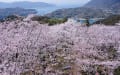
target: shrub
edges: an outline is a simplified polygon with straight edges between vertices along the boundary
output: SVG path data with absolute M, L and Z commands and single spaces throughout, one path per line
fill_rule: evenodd
M 120 75 L 120 66 L 114 70 L 114 75 Z
M 111 16 L 110 16 L 105 19 L 95 22 L 95 24 L 97 24 L 101 23 L 107 25 L 114 25 L 120 21 L 120 15 L 113 15 Z
M 5 18 L 4 19 L 0 19 L 0 22 L 10 21 L 14 21 L 20 19 L 18 20 L 23 20 L 23 17 L 21 16 L 14 15 L 10 15 Z
M 67 18 L 51 18 L 44 16 L 36 16 L 32 18 L 33 21 L 37 21 L 42 24 L 43 24 L 47 23 L 49 26 L 57 24 L 59 24 L 63 23 L 67 21 Z

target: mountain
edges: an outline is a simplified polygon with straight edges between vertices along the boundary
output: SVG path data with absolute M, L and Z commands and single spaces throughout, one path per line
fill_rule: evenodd
M 90 1 L 84 6 L 87 7 L 100 8 L 105 8 L 103 9 L 108 8 L 120 8 L 120 0 L 92 0 Z
M 42 2 L 30 2 L 26 1 L 22 1 L 20 2 L 6 3 L 0 2 L 0 8 L 13 8 L 17 7 L 24 8 L 34 8 L 43 7 L 47 7 L 54 6 L 54 5 Z
M 0 19 L 2 19 L 10 15 L 14 15 L 27 16 L 29 14 L 36 14 L 37 12 L 37 11 L 33 9 L 29 9 L 17 8 L 2 8 L 4 9 L 0 9 Z
M 99 17 L 97 18 L 101 17 L 105 17 L 108 15 L 100 9 L 91 8 L 81 7 L 77 7 L 79 8 L 74 8 L 60 9 L 55 11 L 46 15 L 46 16 L 51 17 L 57 18 L 61 18 L 68 17 L 66 18 L 75 17 L 80 18 L 84 18 L 88 17 L 92 18 L 96 17 L 94 18 Z
M 68 18 L 71 17 L 86 18 L 86 17 L 95 18 L 99 18 L 104 17 L 105 18 L 111 15 L 118 14 L 120 14 L 120 0 L 92 0 L 90 1 L 82 7 L 72 8 L 64 9 L 60 9 L 46 15 L 46 16 L 51 17 L 59 18 L 68 17 Z

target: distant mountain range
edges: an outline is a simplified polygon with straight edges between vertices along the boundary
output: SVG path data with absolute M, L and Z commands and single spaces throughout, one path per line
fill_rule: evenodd
M 120 0 L 92 0 L 85 5 L 87 7 L 101 8 L 106 8 L 104 9 L 109 8 L 120 8 Z
M 36 14 L 37 12 L 37 11 L 33 9 L 29 9 L 17 8 L 3 8 L 5 9 L 0 9 L 0 19 L 3 19 L 7 17 L 7 16 L 14 15 L 27 16 L 29 14 Z
M 86 17 L 95 18 L 100 18 L 98 17 L 102 18 L 100 17 L 105 17 L 108 15 L 100 9 L 91 8 L 81 7 L 77 7 L 79 8 L 74 8 L 60 9 L 55 11 L 46 15 L 46 16 L 50 17 L 59 18 L 72 18 L 70 17 L 79 18 L 88 18 Z
M 17 7 L 24 8 L 32 8 L 45 7 L 55 6 L 55 5 L 42 2 L 30 2 L 26 1 L 22 1 L 20 2 L 6 3 L 0 2 L 0 8 L 13 8 Z
M 63 9 L 57 10 L 49 14 L 47 14 L 47 16 L 52 17 L 60 18 L 65 17 L 74 17 L 83 18 L 87 17 L 94 18 L 99 18 L 104 17 L 105 18 L 111 15 L 120 14 L 120 0 L 92 0 L 90 1 L 82 7 L 75 8 Z

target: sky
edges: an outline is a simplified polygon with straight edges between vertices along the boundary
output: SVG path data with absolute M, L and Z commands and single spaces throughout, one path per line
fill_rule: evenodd
M 26 1 L 39 2 L 44 2 L 58 5 L 63 5 L 68 4 L 66 5 L 70 4 L 73 5 L 71 4 L 75 5 L 73 4 L 84 4 L 90 0 L 0 0 L 0 2 L 9 2 L 22 1 Z

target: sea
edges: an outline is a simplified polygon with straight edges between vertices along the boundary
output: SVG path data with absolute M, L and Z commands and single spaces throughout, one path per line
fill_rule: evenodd
M 98 21 L 98 20 L 93 19 L 89 19 L 89 23 L 92 24 Z M 82 24 L 83 24 L 87 21 L 85 20 L 80 20 L 79 22 Z
M 38 13 L 36 14 L 40 15 L 44 15 L 52 12 L 57 10 L 58 9 L 70 8 L 81 7 L 81 5 L 67 5 L 65 6 L 57 6 L 47 7 L 41 8 L 43 7 L 35 8 L 32 9 L 36 9 Z
M 42 8 L 33 8 L 38 12 L 37 15 L 41 15 L 42 16 L 46 14 L 50 13 L 58 9 L 62 9 L 62 7 L 46 7 Z

